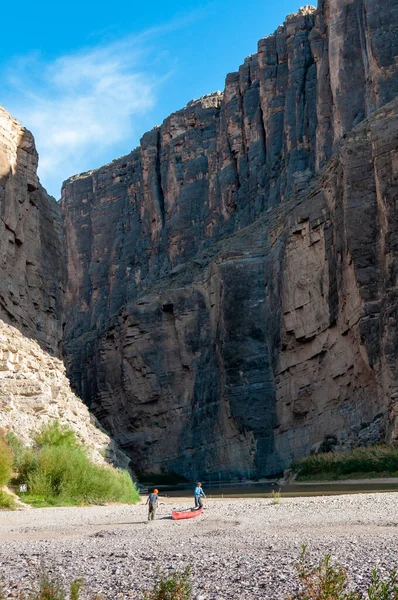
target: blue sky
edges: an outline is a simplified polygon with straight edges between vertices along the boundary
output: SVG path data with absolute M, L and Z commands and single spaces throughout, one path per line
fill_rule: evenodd
M 0 103 L 16 118 L 33 132 L 40 156 L 39 173 L 42 183 L 54 197 L 59 198 L 62 181 L 73 174 L 100 166 L 136 147 L 143 133 L 162 121 L 170 113 L 181 108 L 190 100 L 223 88 L 226 74 L 237 69 L 246 56 L 256 51 L 258 40 L 274 31 L 289 13 L 296 12 L 301 5 L 300 0 L 198 0 L 151 2 L 128 0 L 109 1 L 71 0 L 65 2 L 20 0 L 17 5 L 8 2 L 2 8 L 2 35 L 0 40 L 1 72 Z

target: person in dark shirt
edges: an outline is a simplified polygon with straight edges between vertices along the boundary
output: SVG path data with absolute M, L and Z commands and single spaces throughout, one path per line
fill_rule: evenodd
M 155 488 L 152 493 L 148 496 L 146 504 L 149 505 L 148 508 L 148 521 L 154 520 L 155 519 L 156 511 L 158 504 L 158 490 Z

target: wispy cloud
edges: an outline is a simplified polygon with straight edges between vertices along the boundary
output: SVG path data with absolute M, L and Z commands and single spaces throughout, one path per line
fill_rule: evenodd
M 137 133 L 137 121 L 154 107 L 159 84 L 164 80 L 171 67 L 171 60 L 163 61 L 161 66 L 151 63 L 148 58 L 153 40 L 160 31 L 152 30 L 135 37 L 58 57 L 49 64 L 36 54 L 14 60 L 8 69 L 5 77 L 9 96 L 13 99 L 10 106 L 6 106 L 22 124 L 33 131 L 40 156 L 39 175 L 51 193 L 58 196 L 62 180 L 75 173 L 101 164 L 105 153 L 125 140 L 126 152 L 131 146 Z M 148 70 L 142 71 L 142 65 L 146 65 Z

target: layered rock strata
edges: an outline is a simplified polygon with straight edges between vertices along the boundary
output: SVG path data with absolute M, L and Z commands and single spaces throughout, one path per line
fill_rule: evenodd
M 58 354 L 62 333 L 62 299 L 65 287 L 65 254 L 59 205 L 51 198 L 40 184 L 37 175 L 38 157 L 33 136 L 15 120 L 0 106 L 0 318 L 16 326 L 27 335 L 37 339 L 43 347 Z
M 73 430 L 76 434 L 77 438 L 89 451 L 91 458 L 96 462 L 102 464 L 107 460 L 119 464 L 123 457 L 108 436 L 96 426 L 95 420 L 81 400 L 75 396 L 70 387 L 62 361 L 44 352 L 34 340 L 24 337 L 19 331 L 0 320 L 0 427 L 3 432 L 14 432 L 25 445 L 31 445 L 35 437 L 44 426 L 57 421 Z
M 63 186 L 62 200 L 67 246 L 68 282 L 66 300 L 68 315 L 65 346 L 72 382 L 104 425 L 129 453 L 137 469 L 147 471 L 174 470 L 187 476 L 254 477 L 277 472 L 328 435 L 337 434 L 341 443 L 354 443 L 362 426 L 389 413 L 379 434 L 395 438 L 398 391 L 394 360 L 396 312 L 395 291 L 395 214 L 397 145 L 398 39 L 398 0 L 387 0 L 381 5 L 369 0 L 321 0 L 317 11 L 309 6 L 290 16 L 274 34 L 260 41 L 257 54 L 248 58 L 238 72 L 227 76 L 225 91 L 194 101 L 143 137 L 139 148 L 101 169 L 71 178 Z
M 93 459 L 98 463 L 112 462 L 120 466 L 128 466 L 128 459 L 101 429 L 82 401 L 75 396 L 65 375 L 65 367 L 59 358 L 63 327 L 62 310 L 66 276 L 64 240 L 59 204 L 45 192 L 37 176 L 38 155 L 32 135 L 0 107 L 0 428 L 5 432 L 12 431 L 26 444 L 30 444 L 43 426 L 56 420 L 73 429 L 81 443 L 88 448 Z

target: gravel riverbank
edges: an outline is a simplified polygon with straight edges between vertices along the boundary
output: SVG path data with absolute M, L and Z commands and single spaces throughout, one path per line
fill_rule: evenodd
M 280 505 L 273 505 L 269 499 L 240 499 L 208 500 L 203 516 L 191 520 L 175 522 L 170 519 L 172 508 L 185 508 L 191 505 L 191 499 L 162 499 L 156 522 L 147 524 L 145 505 L 72 508 L 32 509 L 15 512 L 0 512 L 0 553 L 1 575 L 13 584 L 7 588 L 7 594 L 15 595 L 17 589 L 28 589 L 40 563 L 66 581 L 79 577 L 84 578 L 86 589 L 92 592 L 103 592 L 105 600 L 141 598 L 142 590 L 153 585 L 158 564 L 166 572 L 191 566 L 194 596 L 207 600 L 227 600 L 281 599 L 297 588 L 295 565 L 302 543 L 306 543 L 311 555 L 319 559 L 328 552 L 348 569 L 354 587 L 365 589 L 373 565 L 385 571 L 398 566 L 398 493 L 385 493 L 303 498 L 282 498 Z

